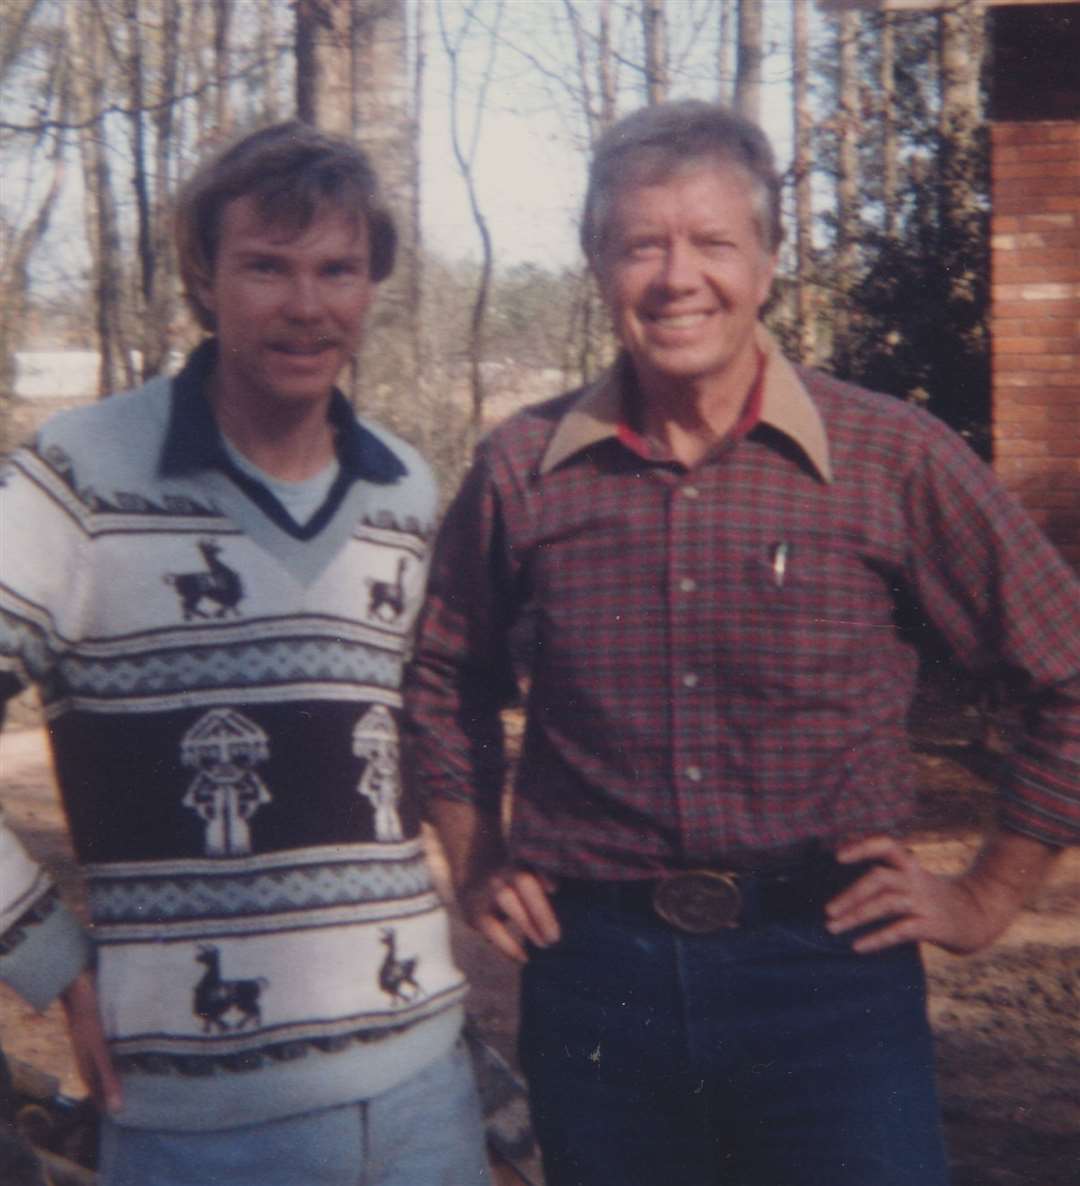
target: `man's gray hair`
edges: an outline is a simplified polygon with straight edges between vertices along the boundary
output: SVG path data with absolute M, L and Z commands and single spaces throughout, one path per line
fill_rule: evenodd
M 605 245 L 611 206 L 617 191 L 630 186 L 662 182 L 692 166 L 712 163 L 741 169 L 753 186 L 759 235 L 766 250 L 774 252 L 781 242 L 781 185 L 769 139 L 756 124 L 723 105 L 696 100 L 684 100 L 645 107 L 619 120 L 600 137 L 594 149 L 581 227 L 581 242 L 588 260 L 597 261 Z

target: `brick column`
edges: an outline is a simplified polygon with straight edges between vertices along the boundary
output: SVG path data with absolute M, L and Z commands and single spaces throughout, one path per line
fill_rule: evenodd
M 1001 122 L 992 126 L 992 282 L 991 329 L 993 356 L 992 388 L 995 467 L 1004 484 L 1015 492 L 1073 565 L 1080 570 L 1080 121 Z

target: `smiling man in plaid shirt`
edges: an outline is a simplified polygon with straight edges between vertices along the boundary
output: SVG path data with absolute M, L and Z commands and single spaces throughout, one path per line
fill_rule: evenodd
M 416 764 L 449 853 L 468 918 L 501 952 L 523 961 L 521 1048 L 549 1185 L 938 1186 L 946 1182 L 918 941 L 970 953 L 998 937 L 1044 877 L 1056 850 L 1080 835 L 1080 588 L 1070 570 L 964 443 L 919 409 L 788 364 L 757 320 L 773 277 L 779 240 L 779 180 L 763 133 L 722 107 L 690 102 L 645 109 L 612 127 L 595 150 L 582 237 L 623 350 L 613 369 L 592 386 L 520 412 L 485 441 L 442 530 L 409 692 Z M 1006 676 L 1025 702 L 1027 724 L 1001 789 L 999 823 L 968 873 L 948 879 L 924 871 L 899 840 L 916 807 L 906 728 L 922 639 L 935 635 L 973 672 Z M 522 653 L 529 683 L 526 732 L 508 836 L 500 828 L 504 766 L 499 710 L 513 697 Z

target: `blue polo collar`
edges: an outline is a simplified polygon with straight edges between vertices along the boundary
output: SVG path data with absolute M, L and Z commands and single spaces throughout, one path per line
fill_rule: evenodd
M 169 421 L 159 462 L 161 477 L 189 476 L 212 467 L 224 471 L 235 480 L 238 472 L 227 455 L 206 392 L 217 357 L 218 347 L 216 339 L 208 339 L 195 349 L 173 381 Z M 389 484 L 397 481 L 408 472 L 405 465 L 386 444 L 358 422 L 344 395 L 335 387 L 328 411 L 328 418 L 334 429 L 337 454 L 342 473 L 351 481 L 358 479 L 379 484 Z

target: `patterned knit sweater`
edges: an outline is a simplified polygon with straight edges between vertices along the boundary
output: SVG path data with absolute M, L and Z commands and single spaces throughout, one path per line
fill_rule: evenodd
M 398 737 L 401 675 L 423 587 L 435 509 L 434 487 L 424 462 L 404 443 L 353 417 L 339 396 L 333 407 L 341 474 L 312 522 L 299 529 L 273 498 L 230 463 L 201 392 L 215 349 L 212 342 L 199 349 L 180 376 L 57 418 L 11 461 L 3 480 L 0 667 L 10 688 L 35 682 L 42 693 L 65 812 L 86 883 L 104 1022 L 125 1092 L 124 1125 L 177 1130 L 225 1128 L 366 1098 L 406 1079 L 452 1046 L 460 1028 L 464 982 L 449 952 L 447 919 L 433 888 L 421 848 L 418 808 L 401 781 Z M 59 991 L 85 960 L 85 938 L 0 821 L 0 975 L 38 1005 Z

